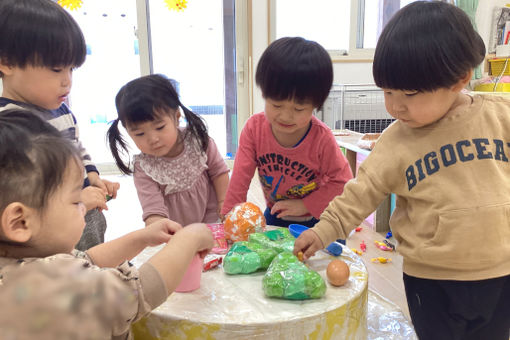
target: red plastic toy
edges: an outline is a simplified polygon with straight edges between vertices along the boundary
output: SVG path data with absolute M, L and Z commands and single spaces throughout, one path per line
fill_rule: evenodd
M 360 244 L 360 249 L 364 252 L 366 252 L 366 245 L 363 240 Z
M 204 271 L 206 271 L 212 269 L 216 267 L 220 264 L 222 263 L 222 257 L 218 257 L 220 258 L 215 258 L 211 260 L 206 263 L 204 263 L 203 270 Z

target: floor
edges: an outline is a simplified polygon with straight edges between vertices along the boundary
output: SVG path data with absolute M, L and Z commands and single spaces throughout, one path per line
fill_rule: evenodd
M 409 315 L 402 278 L 402 258 L 398 253 L 383 251 L 375 246 L 374 241 L 382 241 L 385 235 L 376 232 L 366 225 L 362 225 L 362 231 L 353 233 L 347 240 L 347 246 L 360 250 L 360 244 L 363 240 L 366 245 L 366 252 L 361 255 L 369 274 L 369 288 L 399 306 L 405 316 L 409 319 Z M 105 237 L 106 241 L 114 239 L 144 226 L 142 219 L 142 211 L 138 201 L 132 178 L 128 176 L 110 175 L 103 178 L 113 181 L 119 182 L 121 186 L 117 198 L 108 202 L 109 210 L 104 212 L 107 220 L 108 226 Z M 247 200 L 254 203 L 264 209 L 265 204 L 262 192 L 258 180 L 254 179 L 250 186 Z M 391 258 L 391 262 L 384 264 L 371 261 L 371 258 L 382 257 Z M 390 238 L 391 243 L 395 242 Z
M 400 307 L 405 316 L 410 320 L 403 282 L 402 261 L 402 256 L 395 252 L 383 251 L 375 246 L 374 241 L 381 241 L 385 239 L 385 235 L 380 234 L 374 231 L 369 227 L 362 225 L 362 230 L 351 235 L 347 240 L 347 245 L 351 248 L 355 248 L 360 250 L 360 244 L 363 240 L 366 245 L 366 252 L 360 255 L 367 268 L 369 276 L 369 288 L 391 301 Z M 391 258 L 391 262 L 385 263 L 372 262 L 371 259 L 381 257 Z M 395 244 L 394 239 L 388 239 L 391 243 Z

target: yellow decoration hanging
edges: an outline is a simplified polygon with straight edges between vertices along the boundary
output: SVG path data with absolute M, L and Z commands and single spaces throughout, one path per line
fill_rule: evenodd
M 164 0 L 165 3 L 168 9 L 178 11 L 183 11 L 186 7 L 187 9 L 187 0 Z M 62 7 L 67 8 L 71 10 L 75 10 L 82 7 L 84 1 L 80 0 L 59 0 L 56 2 L 62 6 Z
M 187 0 L 165 0 L 166 5 L 168 9 L 178 11 L 183 11 L 187 6 Z
M 58 0 L 58 5 L 59 3 L 62 7 L 67 8 L 71 10 L 75 10 L 79 8 L 83 5 L 83 1 L 81 0 Z

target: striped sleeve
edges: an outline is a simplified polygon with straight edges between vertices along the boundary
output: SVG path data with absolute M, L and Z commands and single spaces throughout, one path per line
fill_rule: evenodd
M 99 173 L 95 165 L 92 161 L 90 155 L 81 143 L 79 139 L 79 131 L 76 118 L 67 106 L 68 105 L 63 104 L 59 109 L 52 111 L 52 117 L 46 117 L 47 121 L 61 132 L 64 137 L 70 139 L 75 143 L 79 150 L 82 158 L 83 164 L 85 168 L 87 173 L 91 172 L 95 172 Z

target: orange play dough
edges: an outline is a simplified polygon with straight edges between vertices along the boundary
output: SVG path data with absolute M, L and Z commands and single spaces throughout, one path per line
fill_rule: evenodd
M 247 241 L 249 234 L 256 232 L 263 232 L 266 225 L 265 217 L 259 207 L 254 204 L 249 202 L 245 202 L 237 205 L 226 215 L 224 223 L 225 237 L 233 242 L 242 241 Z
M 330 262 L 327 267 L 326 274 L 328 281 L 334 286 L 340 286 L 345 284 L 349 279 L 350 271 L 348 266 L 345 262 L 341 260 L 335 259 Z

